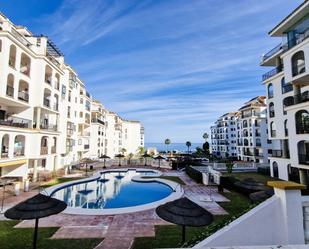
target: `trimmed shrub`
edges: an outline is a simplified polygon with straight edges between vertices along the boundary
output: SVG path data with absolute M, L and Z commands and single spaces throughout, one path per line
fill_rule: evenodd
M 257 172 L 263 175 L 271 176 L 270 175 L 270 167 L 258 167 L 257 170 Z
M 194 180 L 198 183 L 202 183 L 203 181 L 203 177 L 201 172 L 195 169 L 190 166 L 186 166 L 186 170 L 185 170 L 187 174 L 188 175 Z

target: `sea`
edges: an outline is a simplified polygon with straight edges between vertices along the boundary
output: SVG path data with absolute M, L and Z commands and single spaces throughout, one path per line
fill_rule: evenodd
M 158 152 L 159 151 L 166 151 L 168 147 L 168 151 L 169 150 L 172 150 L 182 152 L 186 152 L 188 148 L 186 147 L 185 142 L 183 143 L 172 143 L 168 146 L 163 143 L 145 143 L 145 148 L 156 148 Z M 202 148 L 203 143 L 192 143 L 192 145 L 189 150 L 194 152 L 196 149 L 196 147 L 198 147 Z

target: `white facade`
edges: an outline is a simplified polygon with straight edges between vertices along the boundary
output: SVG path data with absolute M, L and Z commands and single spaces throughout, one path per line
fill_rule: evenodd
M 262 163 L 268 163 L 268 151 L 270 146 L 267 140 L 266 110 L 265 97 L 260 96 L 250 100 L 236 112 L 228 113 L 222 116 L 216 121 L 215 125 L 211 127 L 211 144 L 212 154 L 221 158 L 226 158 L 228 157 L 243 161 Z
M 273 141 L 274 150 L 270 159 L 272 171 L 272 175 L 277 176 L 282 179 L 300 182 L 307 185 L 308 181 L 309 157 L 309 71 L 309 40 L 307 39 L 309 35 L 309 2 L 307 0 L 295 10 L 269 33 L 271 37 L 281 37 L 284 41 L 275 48 L 262 57 L 261 66 L 271 66 L 276 68 L 263 75 L 263 82 L 265 85 L 267 94 L 269 138 Z
M 215 125 L 211 127 L 211 145 L 212 153 L 218 157 L 223 158 L 232 157 L 236 158 L 237 156 L 236 137 L 236 112 L 231 112 L 233 113 L 229 113 L 225 114 L 218 119 L 215 123 Z
M 75 162 L 82 158 L 89 157 L 96 158 L 101 155 L 109 152 L 108 146 L 117 142 L 121 146 L 121 129 L 115 125 L 109 126 L 107 134 L 107 125 L 106 121 L 108 112 L 98 101 L 94 101 L 73 69 L 64 63 L 64 57 L 57 47 L 45 36 L 35 36 L 25 28 L 13 24 L 4 16 L 0 14 L 0 61 L 1 65 L 0 76 L 0 132 L 1 153 L 0 158 L 0 176 L 8 176 L 17 177 L 23 180 L 32 175 L 36 178 L 38 170 L 44 170 L 53 171 Z M 125 132 L 129 138 L 126 142 L 125 149 L 131 152 L 137 146 L 144 146 L 140 143 L 141 133 L 141 126 L 139 122 L 132 122 L 136 125 L 128 125 Z M 112 157 L 119 152 L 119 148 L 112 148 L 108 156 Z M 122 119 L 115 114 L 114 119 Z

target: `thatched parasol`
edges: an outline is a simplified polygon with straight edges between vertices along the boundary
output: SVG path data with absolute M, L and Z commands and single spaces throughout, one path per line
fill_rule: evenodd
M 88 164 L 90 164 L 96 162 L 92 159 L 88 158 L 84 158 L 80 160 L 80 164 L 81 163 L 86 165 L 86 177 L 88 174 L 87 170 L 88 168 Z
M 162 205 L 156 208 L 156 212 L 159 217 L 169 222 L 182 226 L 182 243 L 186 242 L 185 241 L 185 226 L 191 226 L 196 227 L 205 226 L 211 224 L 213 220 L 213 215 L 198 205 L 187 198 L 184 197 Z
M 121 158 L 126 157 L 122 154 L 116 154 L 115 157 L 117 157 L 119 159 L 119 163 L 118 166 L 121 166 Z
M 36 195 L 20 203 L 9 209 L 4 213 L 5 217 L 9 219 L 20 220 L 28 220 L 35 219 L 35 226 L 33 242 L 33 249 L 35 249 L 37 240 L 38 226 L 39 219 L 45 217 L 60 213 L 67 207 L 66 203 L 57 199 L 39 193 Z
M 161 160 L 165 160 L 165 158 L 163 156 L 159 155 L 155 157 L 154 158 L 154 159 L 159 161 L 159 165 L 158 168 L 160 168 L 160 166 Z
M 110 159 L 110 157 L 104 154 L 105 155 L 101 155 L 100 158 L 101 159 L 103 159 L 104 164 L 103 169 L 107 168 L 106 167 L 105 163 L 106 165 L 106 159 Z
M 146 153 L 141 156 L 144 158 L 145 162 L 144 166 L 147 166 L 147 158 L 151 157 L 151 155 L 150 155 Z

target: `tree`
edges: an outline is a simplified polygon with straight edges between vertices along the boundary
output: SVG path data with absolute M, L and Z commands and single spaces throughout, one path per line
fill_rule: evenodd
M 188 141 L 187 140 L 186 145 L 188 148 L 188 153 L 189 155 L 191 145 L 192 145 L 190 141 Z
M 206 142 L 209 137 L 208 133 L 205 132 L 203 135 L 203 137 L 205 140 Z
M 165 142 L 164 142 L 167 147 L 167 152 L 168 150 L 168 148 L 171 143 L 171 140 L 167 138 L 166 140 L 165 138 Z
M 145 152 L 145 148 L 141 146 L 139 148 L 138 146 L 137 153 L 139 156 L 140 156 L 144 154 Z
M 203 145 L 203 149 L 207 157 L 208 156 L 210 155 L 209 147 L 209 143 L 206 141 Z
M 129 166 L 131 163 L 131 159 L 133 158 L 134 154 L 133 153 L 129 153 L 128 156 L 128 162 Z
M 123 155 L 124 155 L 127 150 L 125 148 L 121 148 L 120 151 Z

